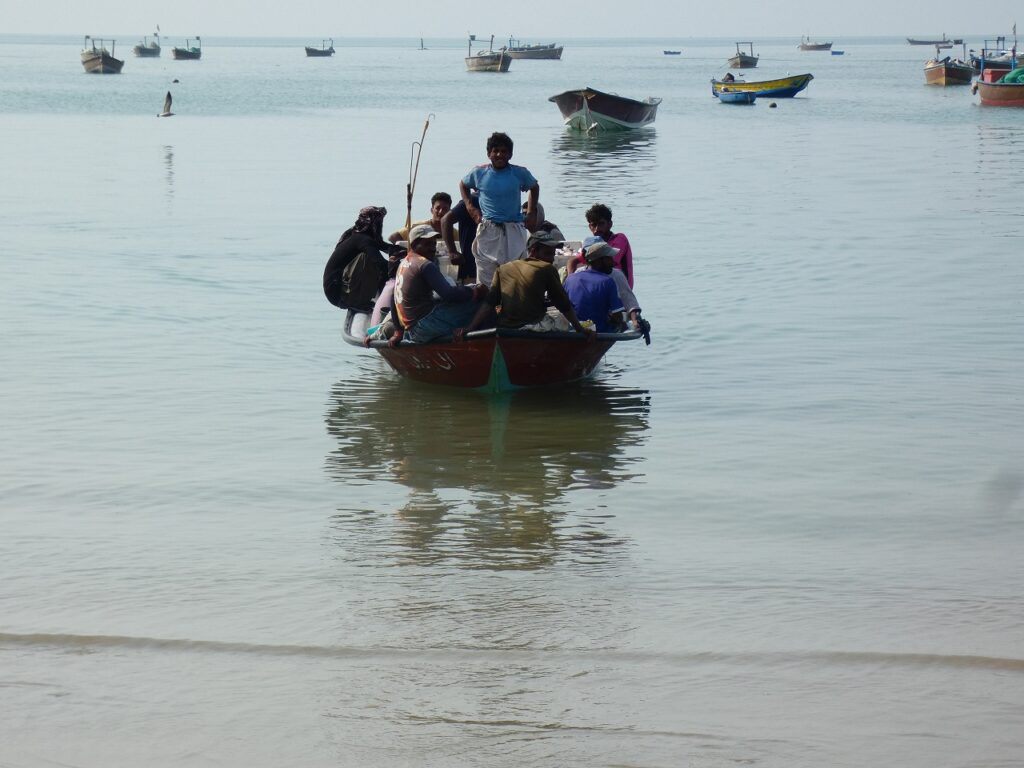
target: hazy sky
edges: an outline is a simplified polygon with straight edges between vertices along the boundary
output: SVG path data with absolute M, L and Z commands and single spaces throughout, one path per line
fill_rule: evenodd
M 211 36 L 362 37 L 459 37 L 471 31 L 482 37 L 493 34 L 499 39 L 512 35 L 542 42 L 562 37 L 710 37 L 747 38 L 809 35 L 817 39 L 869 35 L 987 37 L 1010 33 L 1018 12 L 1008 0 L 995 0 L 977 6 L 951 0 L 936 0 L 927 4 L 905 0 L 861 0 L 857 2 L 826 0 L 721 0 L 699 4 L 667 0 L 634 0 L 621 5 L 601 0 L 520 0 L 513 2 L 425 2 L 421 0 L 373 0 L 357 3 L 350 0 L 179 0 L 158 3 L 150 0 L 0 0 L 0 33 L 40 33 L 130 37 L 150 33 L 158 23 L 166 37 Z M 628 15 L 611 9 L 629 9 Z

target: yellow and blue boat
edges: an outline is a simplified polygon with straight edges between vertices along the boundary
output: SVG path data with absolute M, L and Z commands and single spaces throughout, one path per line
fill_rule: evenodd
M 716 79 L 711 79 L 713 96 L 718 97 L 725 88 L 730 92 L 746 92 L 751 93 L 760 98 L 765 97 L 790 98 L 806 88 L 814 76 L 809 73 L 770 80 L 756 81 L 745 81 L 737 79 L 732 81 L 724 81 Z

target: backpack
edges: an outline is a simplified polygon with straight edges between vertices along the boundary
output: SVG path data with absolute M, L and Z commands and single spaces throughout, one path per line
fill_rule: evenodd
M 343 268 L 338 285 L 337 305 L 342 308 L 365 312 L 371 311 L 374 305 L 375 298 L 384 280 L 380 267 L 380 256 L 361 251 Z

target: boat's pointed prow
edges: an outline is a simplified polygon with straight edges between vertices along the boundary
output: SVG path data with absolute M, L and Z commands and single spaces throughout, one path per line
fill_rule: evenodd
M 171 110 L 172 106 L 172 96 L 169 90 L 166 95 L 163 107 L 163 111 L 157 116 L 164 117 L 171 116 L 174 114 Z

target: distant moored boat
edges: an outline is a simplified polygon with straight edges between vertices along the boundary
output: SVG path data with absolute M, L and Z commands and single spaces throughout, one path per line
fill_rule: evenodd
M 201 57 L 201 38 L 197 35 L 197 45 L 193 47 L 189 45 L 190 41 L 186 39 L 186 44 L 185 48 L 177 47 L 172 48 L 172 55 L 175 60 L 199 60 Z
M 832 41 L 822 43 L 812 42 L 806 37 L 802 37 L 801 42 L 798 47 L 803 51 L 829 51 L 832 47 Z
M 110 40 L 110 51 L 106 47 L 107 40 L 92 38 L 87 35 L 84 40 L 84 44 L 80 56 L 83 67 L 87 73 L 100 74 L 115 74 L 120 73 L 124 65 L 124 61 L 116 59 L 114 55 L 116 40 Z
M 307 57 L 329 57 L 334 55 L 335 51 L 333 44 L 333 39 L 329 39 L 330 46 L 326 40 L 322 41 L 322 47 L 319 49 L 309 46 L 305 46 L 305 52 Z
M 728 60 L 729 67 L 734 69 L 753 68 L 757 66 L 759 58 L 753 54 L 753 42 L 736 42 L 736 54 Z M 747 46 L 749 53 L 744 52 L 740 46 Z
M 523 45 L 517 40 L 510 37 L 508 45 L 505 49 L 506 55 L 513 59 L 527 59 L 560 60 L 564 48 L 554 43 L 546 44 Z
M 160 57 L 161 51 L 161 47 L 159 43 L 160 38 L 158 32 L 153 32 L 154 41 L 150 41 L 145 36 L 142 41 L 134 46 L 132 50 L 136 57 L 145 57 L 147 58 Z

